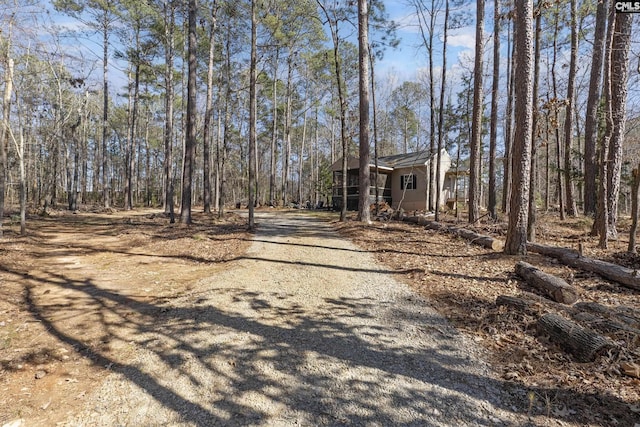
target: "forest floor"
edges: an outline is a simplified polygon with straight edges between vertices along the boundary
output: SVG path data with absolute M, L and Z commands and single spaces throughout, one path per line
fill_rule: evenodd
M 17 235 L 18 225 L 7 223 L 0 247 L 0 426 L 21 419 L 30 421 L 26 425 L 58 426 L 92 403 L 87 401 L 111 372 L 119 370 L 135 357 L 140 344 L 130 336 L 163 312 L 174 301 L 198 291 L 195 284 L 226 271 L 229 263 L 247 253 L 253 236 L 246 232 L 245 220 L 233 213 L 221 221 L 198 213 L 192 226 L 169 225 L 166 217 L 157 211 L 142 210 L 131 212 L 59 212 L 47 217 L 29 217 L 27 236 Z M 514 263 L 522 258 L 505 256 L 470 244 L 466 241 L 412 224 L 389 222 L 367 226 L 351 221 L 334 224 L 338 231 L 395 273 L 394 278 L 409 285 L 429 306 L 446 317 L 454 327 L 484 351 L 501 384 L 527 390 L 526 414 L 534 425 L 637 426 L 640 422 L 640 379 L 621 373 L 621 363 L 640 363 L 640 338 L 631 334 L 610 335 L 620 349 L 589 363 L 578 363 L 535 332 L 535 316 L 495 307 L 497 295 L 517 295 L 523 291 L 533 291 L 513 274 Z M 581 242 L 586 255 L 605 259 L 640 269 L 640 258 L 625 253 L 627 240 L 624 234 L 605 251 L 596 249 L 597 241 L 588 236 L 590 222 L 582 218 L 560 222 L 554 213 L 540 216 L 539 242 L 574 248 Z M 626 306 L 640 312 L 639 294 L 595 276 L 571 269 L 533 253 L 524 259 L 579 286 L 582 301 L 594 301 L 610 307 Z M 504 224 L 485 224 L 481 230 L 499 237 L 504 233 Z M 335 214 L 315 213 L 330 221 Z

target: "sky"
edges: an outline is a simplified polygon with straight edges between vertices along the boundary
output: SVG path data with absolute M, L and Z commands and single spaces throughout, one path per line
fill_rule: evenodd
M 397 1 L 391 0 L 385 0 L 385 4 L 389 17 L 398 24 L 397 36 L 400 40 L 399 46 L 395 49 L 387 49 L 382 60 L 376 62 L 376 72 L 377 80 L 396 85 L 406 80 L 417 80 L 417 73 L 424 72 L 428 67 L 428 57 L 425 50 L 415 16 L 415 10 L 404 0 Z M 447 67 L 451 72 L 448 76 L 450 82 L 455 80 L 461 61 L 471 61 L 474 55 L 475 32 L 474 23 L 470 22 L 470 25 L 450 32 L 448 39 Z M 87 60 L 96 62 L 95 73 L 99 72 L 101 57 L 101 41 L 94 37 L 75 39 L 67 49 L 79 51 Z M 78 28 L 81 24 L 73 18 L 54 12 L 48 0 L 41 4 L 50 12 L 49 16 L 56 24 L 68 29 Z M 441 54 L 441 34 L 437 34 L 437 38 L 435 42 L 434 65 L 439 76 L 442 61 Z M 122 69 L 126 64 L 119 66 L 118 62 L 112 59 L 113 75 L 122 75 Z M 475 20 L 475 8 L 469 11 L 471 21 Z M 126 85 L 126 80 L 121 76 L 120 82 Z M 443 20 L 442 12 L 439 17 L 439 21 Z
M 390 18 L 398 24 L 398 36 L 401 40 L 398 49 L 386 51 L 383 60 L 376 64 L 376 71 L 381 75 L 394 74 L 399 82 L 406 80 L 416 80 L 416 74 L 428 68 L 428 57 L 422 39 L 415 14 L 415 10 L 404 1 L 386 0 L 385 5 Z M 453 71 L 460 66 L 458 62 L 473 59 L 475 50 L 475 24 L 472 20 L 469 25 L 449 32 L 447 44 L 447 68 Z M 434 66 L 440 70 L 442 62 L 441 52 L 442 48 L 442 34 L 437 34 L 437 38 L 434 42 Z M 440 22 L 439 28 L 442 28 L 442 22 L 445 14 L 441 12 L 438 22 Z M 471 19 L 475 21 L 475 10 L 470 10 Z

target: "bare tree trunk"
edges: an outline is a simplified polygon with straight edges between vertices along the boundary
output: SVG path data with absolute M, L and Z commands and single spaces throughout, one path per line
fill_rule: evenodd
M 289 56 L 287 60 L 288 69 L 287 74 L 286 97 L 285 125 L 284 134 L 284 146 L 283 155 L 281 195 L 282 199 L 282 205 L 286 207 L 288 200 L 288 193 L 289 185 L 288 181 L 289 177 L 290 160 L 291 154 L 291 138 L 292 116 L 292 90 L 291 88 L 293 76 L 293 65 L 292 52 L 289 52 Z
M 640 204 L 640 166 L 633 170 L 632 175 L 633 179 L 632 184 L 632 225 L 630 229 L 629 236 L 628 252 L 635 254 L 637 253 L 636 244 L 637 246 L 637 234 L 639 222 L 640 212 L 639 206 Z
M 196 52 L 197 48 L 196 29 L 197 0 L 189 0 L 188 7 L 188 69 L 187 100 L 186 133 L 183 169 L 183 175 L 182 196 L 180 222 L 183 224 L 191 224 L 192 220 L 191 216 L 192 196 L 193 173 L 195 165 L 196 149 L 196 85 L 197 71 Z
M 439 214 L 442 194 L 441 181 L 441 167 L 442 153 L 444 142 L 444 104 L 446 85 L 447 44 L 448 36 L 449 12 L 449 0 L 445 0 L 445 9 L 443 41 L 443 50 L 442 54 L 443 58 L 441 83 L 438 130 L 438 140 L 436 166 L 436 192 L 435 215 L 435 220 L 439 222 Z M 495 172 L 495 155 L 494 157 L 494 174 Z
M 369 122 L 369 107 L 370 103 L 369 98 L 369 46 L 368 37 L 369 13 L 367 0 L 358 0 L 358 26 L 359 56 L 359 156 L 359 197 L 358 220 L 365 223 L 370 223 L 370 169 Z
M 374 216 L 378 214 L 380 199 L 378 179 L 379 181 L 378 158 L 378 138 L 377 115 L 376 93 L 375 86 L 375 76 L 374 72 L 375 66 L 374 57 L 371 52 L 371 47 L 369 50 L 369 55 L 371 78 L 371 93 L 372 99 L 373 121 L 373 133 L 374 155 L 375 173 L 374 171 L 375 189 L 375 198 L 376 202 Z M 384 198 L 384 193 L 382 197 Z
M 277 154 L 277 136 L 278 132 L 277 127 L 278 119 L 277 96 L 278 71 L 279 47 L 276 46 L 276 49 L 274 61 L 273 92 L 273 112 L 272 133 L 270 155 L 270 169 L 269 192 L 269 205 L 274 207 L 276 198 L 276 176 Z
M 530 182 L 530 188 L 528 214 L 527 233 L 527 239 L 531 242 L 535 241 L 535 237 L 537 213 L 536 198 L 537 186 L 536 178 L 538 166 L 537 151 L 538 115 L 538 96 L 539 74 L 540 45 L 541 25 L 541 15 L 539 11 L 536 16 L 535 25 L 534 69 L 532 103 L 533 112 L 532 119 L 531 163 Z
M 108 108 L 109 104 L 108 85 L 108 51 L 109 39 L 108 24 L 105 22 L 103 29 L 103 104 L 102 127 L 102 162 L 103 196 L 104 207 L 108 209 L 111 205 L 110 198 L 110 175 L 108 169 L 108 151 L 107 147 L 108 139 Z M 105 21 L 106 19 L 107 12 L 105 12 Z
M 530 172 L 533 104 L 532 100 L 533 66 L 534 61 L 533 54 L 533 0 L 516 0 L 515 5 L 517 28 L 515 39 L 517 55 L 516 62 L 516 79 L 518 83 L 515 89 L 515 119 L 516 124 L 513 149 L 513 182 L 512 197 L 510 203 L 509 222 L 504 252 L 508 254 L 526 254 Z
M 2 236 L 3 230 L 2 226 L 4 218 L 5 192 L 8 165 L 7 160 L 7 148 L 9 136 L 10 117 L 11 105 L 11 99 L 13 80 L 14 63 L 13 59 L 8 57 L 7 60 L 7 67 L 5 71 L 5 89 L 3 97 L 2 112 L 2 129 L 0 129 L 0 237 Z
M 324 14 L 330 27 L 333 44 L 334 62 L 334 69 L 337 86 L 340 117 L 342 152 L 342 204 L 340 216 L 340 221 L 345 221 L 347 214 L 347 184 L 348 146 L 346 116 L 346 96 L 344 84 L 342 76 L 342 68 L 339 49 L 340 39 L 338 31 L 338 25 L 337 20 L 331 18 L 328 11 L 321 2 L 317 1 Z
M 134 76 L 132 92 L 132 107 L 130 117 L 130 127 L 127 151 L 126 173 L 125 194 L 125 210 L 129 210 L 133 209 L 133 174 L 135 166 L 135 152 L 137 133 L 138 110 L 139 98 L 140 74 L 140 58 L 136 58 L 134 65 Z M 139 32 L 136 32 L 136 51 L 139 55 L 140 44 L 139 37 Z
M 429 35 L 429 46 L 428 50 L 429 54 L 429 83 L 430 127 L 430 134 L 429 139 L 430 143 L 429 147 L 430 151 L 429 162 L 429 174 L 427 188 L 427 193 L 428 201 L 427 206 L 430 211 L 434 211 L 434 194 L 433 194 L 435 174 L 434 160 L 435 156 L 435 122 L 436 118 L 435 113 L 435 101 L 433 51 L 433 42 L 435 29 L 436 13 L 435 1 L 431 0 Z
M 500 75 L 500 3 L 498 0 L 494 0 L 494 19 L 493 48 L 493 74 L 491 100 L 490 136 L 489 159 L 489 169 L 488 208 L 488 213 L 491 219 L 497 220 L 497 211 L 496 164 L 497 137 L 498 115 L 498 96 Z
M 616 13 L 615 16 L 611 58 L 611 110 L 613 124 L 608 155 L 608 193 L 607 197 L 608 209 L 607 228 L 612 239 L 617 239 L 617 224 L 622 162 L 622 157 L 626 120 L 626 103 L 628 90 L 627 85 L 629 73 L 629 53 L 633 20 L 633 14 Z
M 551 70 L 552 84 L 554 101 L 553 105 L 554 123 L 554 130 L 556 146 L 557 181 L 557 192 L 559 207 L 560 219 L 565 221 L 566 217 L 563 179 L 562 162 L 562 146 L 560 138 L 559 123 L 559 116 L 558 111 L 560 107 L 558 100 L 557 82 L 556 75 L 557 55 L 558 49 L 557 45 L 559 29 L 559 10 L 556 8 L 555 18 L 555 22 L 553 38 L 553 56 Z M 559 3 L 555 5 L 559 8 Z
M 564 171 L 565 180 L 566 202 L 567 213 L 572 216 L 577 216 L 577 209 L 574 197 L 572 171 L 573 173 L 572 160 L 573 120 L 573 112 L 575 101 L 575 86 L 577 63 L 578 39 L 577 12 L 577 0 L 571 0 L 571 52 L 567 91 L 567 99 L 564 128 L 565 132 Z
M 595 24 L 594 42 L 590 75 L 589 90 L 586 109 L 585 126 L 585 147 L 584 172 L 585 176 L 584 195 L 584 211 L 585 215 L 592 215 L 596 213 L 597 187 L 596 181 L 598 169 L 596 151 L 598 132 L 598 111 L 601 91 L 604 56 L 604 51 L 606 35 L 607 12 L 609 9 L 609 0 L 602 0 L 598 2 Z
M 480 217 L 481 173 L 481 161 L 482 126 L 483 104 L 483 43 L 484 33 L 483 29 L 484 25 L 484 0 L 477 0 L 476 36 L 474 76 L 474 95 L 470 161 L 469 215 L 469 222 L 474 223 L 478 221 Z
M 173 69 L 174 42 L 175 20 L 175 13 L 174 6 L 172 2 L 165 1 L 164 10 L 166 25 L 165 34 L 165 65 L 164 69 L 165 91 L 165 118 L 164 141 L 164 178 L 165 182 L 164 205 L 165 214 L 169 214 L 171 223 L 175 223 L 174 200 L 173 156 L 174 120 L 174 92 Z
M 609 204 L 607 198 L 609 194 L 609 185 L 607 177 L 609 176 L 608 153 L 611 138 L 613 131 L 612 83 L 612 48 L 614 35 L 615 17 L 614 7 L 610 9 L 608 16 L 608 24 L 607 31 L 604 64 L 604 88 L 605 118 L 606 126 L 605 131 L 601 139 L 600 158 L 599 186 L 597 210 L 592 233 L 600 236 L 599 241 L 599 247 L 603 249 L 607 249 L 609 237 L 608 215 Z
M 256 99 L 257 73 L 257 31 L 256 8 L 256 2 L 251 1 L 251 42 L 250 65 L 249 100 L 249 140 L 248 167 L 249 171 L 248 196 L 248 207 L 249 211 L 248 226 L 249 230 L 255 230 L 255 221 L 254 214 L 256 193 L 255 195 L 256 174 L 254 168 L 257 138 L 256 132 L 257 122 L 257 103 Z
M 307 115 L 308 111 L 305 106 L 305 111 L 303 117 L 303 128 L 301 140 L 300 147 L 298 167 L 298 199 L 300 204 L 302 204 L 304 199 L 303 184 L 304 181 L 308 181 L 303 179 L 304 167 L 304 157 L 306 141 L 308 117 Z
M 24 130 L 21 125 L 19 141 L 15 141 L 17 154 L 19 162 L 19 183 L 20 217 L 20 235 L 26 235 L 26 205 L 27 199 L 25 161 L 25 151 Z
M 225 51 L 226 65 L 225 69 L 226 75 L 226 88 L 224 106 L 224 128 L 222 145 L 222 149 L 218 157 L 219 173 L 220 177 L 219 188 L 218 217 L 221 218 L 224 216 L 224 212 L 226 200 L 227 186 L 227 176 L 226 165 L 229 143 L 231 136 L 231 99 L 232 95 L 231 78 L 231 25 L 227 22 L 227 30 L 225 46 Z
M 513 118 L 513 109 L 515 70 L 515 41 L 511 49 L 510 56 L 507 62 L 507 91 L 509 95 L 507 101 L 505 116 L 505 152 L 502 209 L 505 214 L 509 214 L 509 208 L 511 196 L 512 180 L 512 170 L 513 166 L 511 150 L 513 138 L 512 130 Z M 509 42 L 510 38 L 508 38 L 508 45 L 507 49 L 509 52 Z M 512 33 L 509 30 L 509 35 Z
M 217 22 L 218 3 L 214 0 L 211 6 L 211 24 L 209 30 L 209 46 L 207 76 L 207 84 L 203 130 L 203 207 L 204 213 L 211 213 L 212 192 L 211 185 L 211 133 L 211 122 L 213 118 L 213 94 L 214 74 L 215 40 L 215 34 Z

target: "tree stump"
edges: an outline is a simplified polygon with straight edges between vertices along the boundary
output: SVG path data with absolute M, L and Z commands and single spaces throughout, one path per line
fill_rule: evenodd
M 524 279 L 527 283 L 543 292 L 555 301 L 566 304 L 572 304 L 577 301 L 578 295 L 575 288 L 559 277 L 546 273 L 530 264 L 520 261 L 515 265 L 515 272 Z
M 554 313 L 547 313 L 538 319 L 537 328 L 539 334 L 549 336 L 550 340 L 558 345 L 573 356 L 578 362 L 590 362 L 609 349 L 614 347 L 613 343 L 603 336 L 591 330 L 585 328 Z

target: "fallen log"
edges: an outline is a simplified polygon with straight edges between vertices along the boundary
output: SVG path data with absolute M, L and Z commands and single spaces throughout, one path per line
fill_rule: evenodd
M 594 313 L 600 317 L 610 319 L 614 322 L 626 325 L 626 327 L 631 329 L 625 329 L 625 327 L 619 327 L 618 329 L 630 330 L 635 333 L 640 333 L 640 319 L 636 318 L 631 312 L 629 308 L 619 306 L 612 309 L 596 302 L 582 302 L 575 304 L 575 308 L 583 312 Z
M 501 251 L 503 248 L 503 243 L 499 240 L 495 239 L 490 236 L 477 233 L 471 230 L 446 225 L 433 221 L 426 221 L 424 225 L 426 229 L 447 232 L 458 236 L 470 241 L 472 243 L 496 251 Z
M 578 322 L 598 332 L 606 334 L 619 332 L 630 333 L 640 336 L 640 329 L 635 325 L 627 322 L 615 312 L 597 303 L 587 303 L 579 302 L 571 306 L 564 305 L 534 294 L 524 292 L 519 296 L 515 296 L 499 295 L 496 299 L 496 306 L 505 306 L 522 312 L 526 314 L 533 315 L 546 311 L 553 310 L 563 313 Z M 589 309 L 595 304 L 595 310 Z
M 571 313 L 571 317 L 575 320 L 587 325 L 591 328 L 600 332 L 608 334 L 609 333 L 621 332 L 630 333 L 640 336 L 640 329 L 634 328 L 624 323 L 619 322 L 613 319 L 596 315 L 592 313 L 576 310 Z
M 537 322 L 537 329 L 539 334 L 549 336 L 550 340 L 558 345 L 573 356 L 578 362 L 591 362 L 598 356 L 615 346 L 610 340 L 599 334 L 589 329 L 584 328 L 572 321 L 566 319 L 554 313 L 547 313 L 539 318 Z
M 513 296 L 503 295 L 499 295 L 496 299 L 496 306 L 503 306 L 510 307 L 526 312 L 532 312 L 535 306 L 534 301 L 523 298 Z
M 449 231 L 460 236 L 467 240 L 472 241 L 470 242 L 495 251 L 501 251 L 503 248 L 503 244 L 502 242 L 487 235 L 479 234 L 470 230 L 461 228 L 449 227 Z
M 425 228 L 431 230 L 440 231 L 444 231 L 448 232 L 448 226 L 445 225 L 441 223 L 433 221 L 427 221 L 425 225 Z
M 559 277 L 546 273 L 530 264 L 520 261 L 515 265 L 515 272 L 529 284 L 534 287 L 542 291 L 553 300 L 565 304 L 572 304 L 576 302 L 579 297 L 575 288 Z
M 640 290 L 640 271 L 631 269 L 619 265 L 596 259 L 580 256 L 579 252 L 572 249 L 555 247 L 534 243 L 527 243 L 527 250 L 536 253 L 553 257 L 565 264 L 569 266 L 598 274 L 605 278 L 620 284 L 631 289 Z

